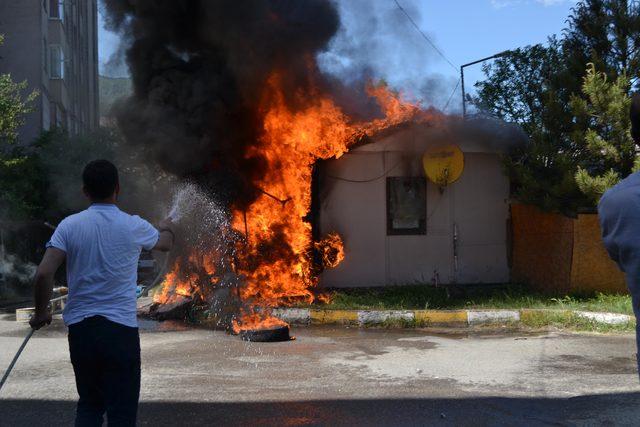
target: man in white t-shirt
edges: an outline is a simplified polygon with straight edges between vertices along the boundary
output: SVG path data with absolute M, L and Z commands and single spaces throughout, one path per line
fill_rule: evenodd
M 35 275 L 35 313 L 29 324 L 36 330 L 52 321 L 47 302 L 51 299 L 55 271 L 66 261 L 67 280 L 69 289 L 68 298 L 63 314 L 63 319 L 69 330 L 69 343 L 71 360 L 74 370 L 79 398 L 76 414 L 76 426 L 102 426 L 105 411 L 109 425 L 135 425 L 140 385 L 140 347 L 136 313 L 137 265 L 141 249 L 167 251 L 172 247 L 174 238 L 173 224 L 170 219 L 163 220 L 157 229 L 140 217 L 123 212 L 115 205 L 120 188 L 117 168 L 107 160 L 96 160 L 86 165 L 82 176 L 84 193 L 91 202 L 90 208 L 66 218 L 60 223 L 47 245 L 47 249 Z

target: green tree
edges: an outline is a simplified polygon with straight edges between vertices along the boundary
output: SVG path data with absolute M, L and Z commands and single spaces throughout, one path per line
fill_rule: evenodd
M 594 64 L 589 64 L 583 83 L 582 90 L 584 97 L 573 96 L 571 104 L 577 126 L 573 136 L 577 146 L 582 146 L 589 154 L 578 168 L 574 178 L 581 191 L 596 203 L 607 188 L 614 185 L 623 177 L 638 169 L 638 158 L 636 154 L 636 146 L 631 135 L 631 123 L 629 113 L 631 102 L 629 94 L 630 81 L 623 73 L 616 80 L 610 82 L 605 73 L 597 72 Z
M 101 129 L 88 135 L 72 136 L 61 130 L 56 129 L 42 134 L 38 141 L 38 155 L 48 181 L 48 191 L 46 203 L 46 217 L 53 221 L 58 221 L 71 213 L 84 209 L 86 205 L 86 201 L 82 194 L 80 182 L 83 168 L 90 161 L 97 159 L 106 159 L 115 162 L 115 136 L 108 129 Z
M 530 139 L 529 145 L 511 150 L 505 158 L 506 170 L 511 179 L 514 197 L 523 202 L 539 206 L 546 210 L 568 212 L 584 202 L 585 198 L 578 188 L 573 178 L 577 162 L 573 141 L 570 137 L 572 126 L 572 116 L 569 104 L 573 90 L 579 90 L 579 81 L 565 81 L 566 73 L 562 72 L 564 65 L 560 42 L 552 36 L 547 46 L 535 45 L 510 51 L 504 56 L 483 66 L 486 79 L 476 84 L 478 94 L 474 102 L 481 110 L 505 121 L 520 125 Z
M 0 143 L 2 143 L 3 152 L 15 144 L 17 140 L 19 127 L 23 125 L 25 115 L 32 111 L 32 103 L 38 95 L 36 90 L 24 97 L 22 93 L 27 86 L 26 82 L 17 83 L 13 81 L 10 74 L 0 74 Z
M 584 0 L 576 3 L 568 20 L 568 27 L 563 31 L 562 48 L 566 66 L 566 71 L 572 76 L 583 76 L 585 68 L 591 62 L 599 72 L 604 72 L 608 78 L 614 80 L 619 76 L 624 74 L 630 78 L 633 86 L 637 88 L 640 65 L 640 2 L 633 0 Z
M 576 178 L 585 174 L 576 174 L 579 169 L 587 171 L 595 177 L 605 173 L 596 166 L 604 161 L 581 139 L 593 125 L 593 120 L 575 117 L 575 97 L 587 100 L 588 96 L 582 89 L 584 71 L 588 63 L 592 63 L 613 82 L 623 75 L 631 77 L 630 88 L 638 85 L 637 77 L 640 73 L 640 7 L 637 1 L 617 0 L 583 0 L 577 3 L 567 21 L 567 27 L 559 38 L 550 38 L 547 46 L 536 45 L 514 50 L 507 55 L 484 67 L 486 79 L 476 85 L 478 89 L 477 104 L 482 111 L 503 120 L 519 124 L 530 137 L 529 147 L 511 152 L 505 162 L 512 182 L 514 197 L 526 203 L 534 204 L 545 209 L 572 214 L 582 207 L 594 206 L 594 195 L 580 191 Z M 621 168 L 620 173 L 627 169 Z
M 162 208 L 162 201 L 168 196 L 167 183 L 168 177 L 154 166 L 149 164 L 147 154 L 142 149 L 127 150 L 117 129 L 109 127 L 102 127 L 85 135 L 69 135 L 65 132 L 58 130 L 43 133 L 36 143 L 38 162 L 47 181 L 47 193 L 43 203 L 46 207 L 42 213 L 48 220 L 55 223 L 70 214 L 86 208 L 87 201 L 81 190 L 81 177 L 84 166 L 92 160 L 101 159 L 110 160 L 118 166 L 121 189 L 119 200 L 121 206 L 125 209 L 147 215 L 152 217 L 164 213 L 156 210 Z

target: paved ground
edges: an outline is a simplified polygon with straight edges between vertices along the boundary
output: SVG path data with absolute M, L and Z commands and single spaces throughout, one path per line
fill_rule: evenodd
M 372 330 L 317 328 L 295 328 L 297 340 L 285 343 L 259 344 L 246 343 L 220 332 L 185 328 L 179 325 L 146 325 L 142 335 L 143 369 L 140 415 L 140 425 L 276 425 L 280 426 L 323 425 L 637 425 L 640 418 L 640 389 L 634 362 L 634 336 L 611 336 L 562 334 L 524 335 L 437 335 L 423 331 Z M 37 332 L 0 395 L 0 426 L 71 425 L 73 418 L 75 392 L 72 372 L 67 353 L 65 328 L 59 324 Z M 0 370 L 7 366 L 27 329 L 8 320 L 0 320 Z

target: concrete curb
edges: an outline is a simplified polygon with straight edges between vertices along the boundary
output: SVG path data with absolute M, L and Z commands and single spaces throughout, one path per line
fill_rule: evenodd
M 591 312 L 577 311 L 573 313 L 582 318 L 592 320 L 596 322 L 614 325 L 624 324 L 629 322 L 631 316 L 620 314 L 613 313 Z
M 323 325 L 336 324 L 366 326 L 378 326 L 382 325 L 405 326 L 425 325 L 432 326 L 464 327 L 478 325 L 511 325 L 534 318 L 543 314 L 556 313 L 562 315 L 574 315 L 581 318 L 604 324 L 617 325 L 629 323 L 635 320 L 633 316 L 614 313 L 603 313 L 565 310 L 535 309 L 509 310 L 338 310 L 299 308 L 277 308 L 272 311 L 275 316 L 291 324 L 308 325 Z

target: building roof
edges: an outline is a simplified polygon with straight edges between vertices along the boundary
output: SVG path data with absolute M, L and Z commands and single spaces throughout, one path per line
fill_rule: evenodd
M 527 137 L 518 126 L 487 118 L 476 118 L 464 120 L 460 118 L 451 118 L 443 125 L 434 125 L 430 123 L 406 123 L 384 131 L 366 139 L 352 148 L 351 152 L 392 151 L 411 152 L 422 153 L 435 145 L 457 144 L 463 152 L 492 153 L 498 154 L 507 152 L 516 147 L 527 143 Z

